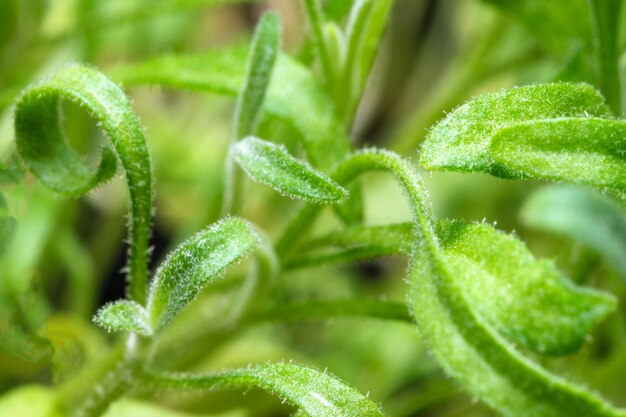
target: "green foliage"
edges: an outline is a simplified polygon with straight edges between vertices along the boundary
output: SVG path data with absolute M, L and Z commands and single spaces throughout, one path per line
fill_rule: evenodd
M 231 152 L 237 162 L 252 179 L 270 186 L 279 192 L 290 197 L 314 203 L 321 203 L 334 202 L 344 199 L 348 192 L 329 178 L 306 163 L 291 156 L 284 146 L 271 143 L 254 137 L 248 137 L 243 140 L 231 146 Z
M 171 253 L 156 272 L 150 291 L 147 308 L 151 327 L 156 331 L 160 330 L 184 308 L 188 303 L 192 301 L 203 288 L 218 277 L 226 269 L 237 263 L 251 252 L 258 244 L 258 237 L 248 222 L 237 218 L 228 218 L 198 233 L 187 240 Z
M 626 273 L 626 155 L 623 80 L 619 78 L 626 39 L 619 30 L 626 16 L 621 1 L 480 1 L 456 4 L 362 0 L 284 2 L 280 7 L 283 19 L 301 15 L 302 22 L 281 22 L 274 11 L 263 12 L 254 28 L 250 18 L 262 9 L 228 6 L 232 0 L 133 0 L 50 2 L 30 0 L 0 6 L 0 283 L 0 414 L 36 417 L 238 416 L 356 417 L 365 416 L 456 415 L 520 417 L 626 417 L 620 384 L 624 369 L 623 282 L 615 278 Z M 372 142 L 398 149 L 421 142 L 424 129 L 471 94 L 478 94 L 431 127 L 419 151 L 421 166 L 392 151 L 360 146 Z M 117 263 L 127 263 L 126 300 L 105 280 L 117 278 Z M 279 198 L 257 187 L 243 187 L 242 170 L 251 178 L 299 202 Z M 123 206 L 129 200 L 127 257 L 123 259 Z M 525 180 L 548 180 L 590 186 L 591 190 L 571 185 L 547 187 Z M 223 46 L 240 39 L 239 30 L 252 33 L 249 47 Z M 211 93 L 235 98 L 234 107 L 221 100 L 177 90 Z M 569 238 L 550 239 L 525 228 L 511 232 L 521 225 Z M 492 175 L 423 174 L 423 169 Z M 131 100 L 151 132 L 147 141 Z M 128 190 L 115 180 L 120 163 Z M 402 136 L 383 142 L 400 124 Z M 225 7 L 206 13 L 197 9 L 219 4 Z M 161 264 L 151 274 L 150 253 Z M 79 199 L 70 202 L 45 188 Z M 459 59 L 447 57 L 453 50 L 464 50 Z M 112 79 L 134 89 L 126 94 Z M 205 43 L 221 47 L 202 52 Z M 179 393 L 201 391 L 202 398 Z M 98 159 L 91 156 L 103 142 Z
M 626 251 L 626 214 L 623 207 L 613 200 L 583 188 L 568 186 L 550 186 L 537 191 L 527 200 L 522 208 L 521 217 L 525 224 L 531 227 L 569 237 L 598 252 L 626 279 L 626 260 L 623 255 Z
M 187 375 L 183 374 L 159 375 L 154 375 L 153 383 L 160 387 L 166 387 L 185 390 L 204 390 L 225 387 L 239 386 L 258 387 L 271 392 L 301 409 L 308 415 L 312 417 L 330 417 L 334 416 L 351 417 L 366 417 L 383 415 L 375 404 L 352 388 L 345 385 L 342 381 L 325 373 L 290 363 L 277 363 L 260 365 L 245 369 L 235 370 L 212 375 Z

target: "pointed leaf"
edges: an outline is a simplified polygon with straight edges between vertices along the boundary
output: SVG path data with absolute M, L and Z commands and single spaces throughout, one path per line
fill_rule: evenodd
M 158 387 L 185 390 L 202 390 L 233 387 L 258 387 L 268 391 L 287 401 L 293 405 L 302 409 L 311 417 L 382 417 L 383 415 L 376 405 L 364 396 L 335 377 L 312 369 L 289 363 L 275 363 L 258 365 L 248 368 L 207 375 L 181 374 L 169 374 L 153 375 L 153 383 Z
M 166 259 L 156 272 L 150 291 L 147 309 L 151 326 L 157 332 L 161 329 L 185 307 L 207 285 L 227 269 L 248 255 L 258 244 L 258 237 L 248 222 L 237 218 L 229 218 L 207 228 L 185 241 L 172 253 Z
M 559 272 L 552 261 L 535 259 L 522 242 L 513 236 L 500 232 L 487 224 L 466 224 L 459 222 L 439 222 L 436 230 L 446 254 L 447 265 L 458 278 L 465 296 L 481 316 L 500 333 L 514 343 L 541 354 L 560 355 L 570 353 L 580 348 L 591 329 L 617 307 L 615 298 L 604 292 L 577 286 Z
M 121 300 L 104 306 L 96 314 L 94 320 L 98 325 L 104 328 L 108 331 L 123 332 L 134 332 L 146 336 L 151 336 L 153 332 L 148 319 L 146 310 L 140 305 L 132 301 Z
M 626 279 L 626 212 L 624 208 L 612 200 L 599 194 L 583 188 L 570 186 L 548 186 L 534 193 L 525 203 L 521 212 L 521 216 L 524 223 L 531 227 L 567 236 L 598 252 Z
M 280 193 L 290 197 L 316 203 L 323 203 L 339 201 L 346 197 L 347 191 L 329 178 L 306 163 L 291 156 L 284 146 L 265 141 L 254 137 L 248 137 L 243 140 L 231 146 L 231 151 L 235 159 L 252 179 L 270 186 Z
M 584 84 L 556 83 L 512 88 L 480 96 L 457 108 L 432 128 L 423 145 L 421 161 L 425 168 L 474 172 L 480 171 L 503 177 L 518 176 L 516 171 L 512 172 L 507 167 L 496 163 L 489 153 L 489 145 L 493 137 L 501 129 L 516 123 L 567 117 L 609 116 L 610 112 L 606 105 L 602 96 L 591 86 Z

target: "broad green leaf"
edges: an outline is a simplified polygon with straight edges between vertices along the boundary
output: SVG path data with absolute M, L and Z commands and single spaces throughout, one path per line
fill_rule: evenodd
M 3 394 L 0 398 L 0 415 L 7 416 L 40 417 L 63 417 L 63 413 L 56 409 L 56 400 L 55 391 L 47 387 L 36 385 L 25 385 Z
M 622 193 L 626 192 L 626 121 L 591 117 L 584 118 L 566 118 L 513 124 L 498 130 L 494 135 L 488 151 L 496 166 L 501 167 L 513 177 L 528 179 L 539 179 L 544 178 L 561 181 L 590 185 L 600 189 L 612 189 Z
M 584 84 L 558 83 L 511 88 L 480 96 L 455 109 L 431 129 L 422 148 L 421 162 L 426 168 L 461 171 L 481 171 L 504 177 L 519 177 L 518 172 L 497 163 L 489 153 L 489 146 L 493 137 L 502 129 L 521 122 L 528 122 L 562 118 L 595 116 L 602 117 L 610 117 L 610 112 L 606 105 L 602 96 L 591 86 Z
M 108 304 L 101 308 L 96 314 L 94 318 L 94 322 L 108 331 L 123 332 L 134 332 L 146 336 L 150 336 L 154 333 L 149 322 L 146 310 L 140 305 L 132 301 L 121 300 L 113 303 Z
M 131 198 L 130 222 L 129 283 L 128 293 L 133 300 L 144 304 L 146 295 L 147 258 L 152 217 L 152 178 L 150 158 L 142 129 L 129 101 L 118 86 L 101 73 L 92 68 L 76 64 L 65 67 L 42 82 L 26 89 L 18 99 L 15 105 L 14 121 L 17 148 L 26 165 L 40 181 L 53 190 L 64 194 L 77 195 L 85 193 L 112 177 L 116 170 L 116 156 L 110 148 L 104 147 L 98 168 L 93 170 L 85 165 L 79 156 L 65 141 L 60 124 L 59 99 L 68 100 L 86 108 L 112 143 L 125 170 Z
M 591 329 L 616 308 L 616 300 L 609 294 L 587 288 L 578 287 L 557 270 L 553 262 L 546 260 L 536 260 L 521 241 L 514 237 L 498 231 L 486 224 L 465 224 L 461 222 L 439 222 L 436 233 L 444 250 L 448 268 L 456 276 L 464 295 L 477 313 L 497 331 L 513 343 L 542 354 L 559 355 L 570 353 L 580 348 Z
M 271 82 L 265 97 L 264 110 L 268 113 L 291 124 L 301 134 L 304 147 L 311 165 L 327 173 L 351 151 L 351 144 L 344 127 L 337 117 L 333 102 L 317 82 L 309 70 L 285 54 L 280 54 L 277 60 Z M 151 84 L 201 91 L 232 96 L 236 96 L 244 79 L 248 51 L 244 48 L 218 50 L 192 55 L 178 55 L 164 56 L 136 64 L 120 67 L 112 72 L 114 78 L 129 86 Z M 358 186 L 353 186 L 350 190 L 352 197 L 347 201 L 345 206 L 338 206 L 343 219 L 352 224 L 361 217 L 361 212 Z
M 583 188 L 570 186 L 548 186 L 534 193 L 525 203 L 521 212 L 521 217 L 524 223 L 531 227 L 566 236 L 577 241 L 599 253 L 626 279 L 626 212 L 624 208 L 612 200 L 599 194 Z
M 202 390 L 235 387 L 258 387 L 276 395 L 295 406 L 302 409 L 311 417 L 364 417 L 383 416 L 378 407 L 371 401 L 357 391 L 335 377 L 315 370 L 290 363 L 256 365 L 248 368 L 207 375 L 181 374 L 154 374 L 152 382 L 159 388 L 173 388 L 179 390 Z
M 279 192 L 290 197 L 316 203 L 325 203 L 339 201 L 346 197 L 347 191 L 329 178 L 306 163 L 291 156 L 284 146 L 265 141 L 254 137 L 248 137 L 243 140 L 231 146 L 231 151 L 236 161 L 252 179 L 270 186 Z
M 238 98 L 235 113 L 235 141 L 254 133 L 261 111 L 267 88 L 270 82 L 275 62 L 279 53 L 281 29 L 278 17 L 275 13 L 267 13 L 259 21 L 251 47 L 246 73 Z
M 332 178 L 340 184 L 346 184 L 362 173 L 369 171 L 386 171 L 392 173 L 406 191 L 414 219 L 413 247 L 408 275 L 409 289 L 409 307 L 421 333 L 440 365 L 469 392 L 503 415 L 509 417 L 561 417 L 567 415 L 576 415 L 592 417 L 622 417 L 626 414 L 624 410 L 615 409 L 598 396 L 547 371 L 523 356 L 496 331 L 478 312 L 465 293 L 463 284 L 452 269 L 447 266 L 447 258 L 434 231 L 429 201 L 421 179 L 414 168 L 407 162 L 392 153 L 374 150 L 356 153 L 339 165 Z
M 157 333 L 190 302 L 195 298 L 200 291 L 228 268 L 247 256 L 258 244 L 258 237 L 248 222 L 237 218 L 228 218 L 207 228 L 187 240 L 171 253 L 156 272 L 150 291 L 147 309 L 151 326 Z
M 513 236 L 500 232 L 487 224 L 466 224 L 455 221 L 443 220 L 435 223 L 435 229 L 449 266 L 463 288 L 464 294 L 482 318 L 513 343 L 542 354 L 561 355 L 577 350 L 583 343 L 590 330 L 615 308 L 615 298 L 601 292 L 576 286 L 559 272 L 551 261 L 535 259 L 522 242 Z M 322 237 L 310 243 L 315 247 L 331 245 L 347 249 L 310 255 L 292 260 L 289 265 L 315 265 L 321 262 L 345 262 L 395 254 L 411 255 L 413 236 L 413 226 L 409 222 L 385 226 L 365 227 L 354 227 Z

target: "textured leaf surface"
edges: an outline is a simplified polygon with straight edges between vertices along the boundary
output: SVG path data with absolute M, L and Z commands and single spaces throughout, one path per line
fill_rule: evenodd
M 441 366 L 467 390 L 503 415 L 509 417 L 561 417 L 565 415 L 582 415 L 592 417 L 626 415 L 624 411 L 613 408 L 596 395 L 561 378 L 548 372 L 523 356 L 501 336 L 480 316 L 464 293 L 463 285 L 447 265 L 447 261 L 432 224 L 429 201 L 420 177 L 410 164 L 393 154 L 380 151 L 363 151 L 345 160 L 338 168 L 333 178 L 341 184 L 345 184 L 361 173 L 369 171 L 386 171 L 394 174 L 407 193 L 414 217 L 414 243 L 409 270 L 409 306 L 423 337 Z
M 542 121 L 561 118 L 604 117 L 610 116 L 610 112 L 601 95 L 590 85 L 559 83 L 512 88 L 480 96 L 457 108 L 444 119 L 433 127 L 423 144 L 421 162 L 426 168 L 465 171 L 481 171 L 504 177 L 519 177 L 519 172 L 496 162 L 489 152 L 489 146 L 493 137 L 505 128 L 520 123 L 531 125 L 533 121 Z M 566 142 L 567 138 L 558 137 L 553 139 Z
M 616 303 L 614 298 L 603 292 L 577 286 L 559 272 L 551 261 L 535 259 L 522 242 L 514 236 L 503 233 L 486 224 L 467 224 L 456 221 L 443 220 L 435 223 L 435 230 L 449 266 L 462 287 L 464 295 L 484 320 L 511 342 L 541 354 L 562 355 L 578 349 L 591 329 L 615 309 Z M 408 222 L 385 226 L 355 227 L 323 237 L 313 242 L 313 246 L 334 246 L 346 249 L 314 255 L 305 255 L 303 259 L 292 260 L 297 265 L 315 265 L 321 262 L 346 262 L 396 254 L 410 255 L 413 247 L 413 225 Z
M 522 242 L 513 236 L 502 233 L 485 224 L 466 224 L 459 222 L 438 223 L 437 232 L 446 254 L 447 266 L 457 277 L 470 304 L 476 309 L 477 313 L 497 331 L 514 343 L 538 353 L 557 355 L 569 353 L 578 349 L 591 329 L 616 308 L 616 300 L 606 293 L 576 286 L 559 272 L 552 261 L 535 259 Z
M 178 374 L 154 375 L 154 383 L 159 387 L 168 387 L 187 390 L 192 389 L 198 389 L 203 390 L 230 387 L 259 387 L 274 394 L 305 411 L 310 417 L 370 417 L 383 415 L 376 405 L 357 391 L 333 376 L 312 369 L 289 363 L 261 364 L 249 368 L 208 375 Z
M 347 195 L 347 191 L 338 185 L 329 178 L 306 163 L 291 156 L 284 146 L 275 144 L 253 137 L 247 138 L 231 146 L 231 151 L 239 164 L 252 179 L 270 186 L 280 193 L 290 197 L 316 203 L 331 202 L 341 200 Z
M 152 182 L 150 158 L 141 127 L 127 98 L 118 86 L 97 70 L 81 65 L 71 65 L 62 69 L 41 83 L 30 87 L 24 91 L 16 103 L 14 120 L 17 148 L 26 165 L 45 185 L 58 192 L 71 195 L 83 194 L 112 177 L 116 170 L 116 157 L 112 150 L 105 146 L 97 169 L 93 170 L 85 165 L 79 156 L 69 146 L 62 135 L 58 102 L 63 98 L 86 108 L 113 144 L 125 170 L 131 198 L 131 240 L 129 261 L 130 273 L 129 296 L 143 304 L 146 296 L 147 256 L 152 214 Z
M 521 214 L 522 219 L 528 226 L 555 233 L 569 237 L 598 252 L 626 279 L 626 210 L 613 200 L 586 189 L 572 186 L 550 186 L 537 191 L 527 200 L 522 209 Z
M 258 237 L 248 222 L 237 218 L 228 218 L 205 229 L 184 242 L 172 253 L 168 257 L 156 272 L 150 292 L 148 304 L 149 321 L 154 331 L 158 331 L 182 310 L 188 303 L 192 301 L 201 290 L 229 267 L 235 264 L 249 254 L 258 244 Z
M 134 332 L 146 336 L 151 336 L 153 332 L 148 320 L 147 314 L 144 308 L 135 302 L 123 300 L 108 304 L 100 309 L 93 320 L 100 326 L 104 328 L 108 331 L 125 332 Z
M 520 178 L 544 178 L 590 185 L 601 189 L 608 188 L 626 192 L 626 121 L 588 117 L 590 118 L 570 118 L 520 123 L 499 129 L 494 135 L 488 151 L 497 165 L 513 172 L 512 176 Z

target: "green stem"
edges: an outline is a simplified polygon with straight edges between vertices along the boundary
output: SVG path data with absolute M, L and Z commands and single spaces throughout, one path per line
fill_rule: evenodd
M 621 115 L 620 91 L 620 79 L 618 69 L 618 65 L 619 53 L 617 48 L 619 21 L 621 14 L 622 0 L 588 0 L 591 13 L 591 20 L 594 45 L 599 65 L 600 82 L 599 83 L 600 89 L 607 100 L 608 105 L 616 114 Z
M 332 84 L 335 77 L 335 74 L 326 42 L 326 39 L 324 35 L 324 25 L 325 21 L 319 0 L 304 0 L 306 15 L 311 31 L 312 42 L 317 52 L 320 62 L 323 75 L 325 80 L 328 84 Z

